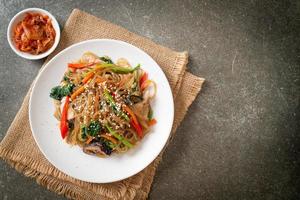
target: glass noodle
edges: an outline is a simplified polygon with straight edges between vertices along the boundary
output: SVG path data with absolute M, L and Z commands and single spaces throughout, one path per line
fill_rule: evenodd
M 153 116 L 153 112 L 150 103 L 156 95 L 156 83 L 148 79 L 148 75 L 140 66 L 132 67 L 126 59 L 122 58 L 118 59 L 115 64 L 108 56 L 100 57 L 90 52 L 85 52 L 78 61 L 70 63 L 69 64 L 60 84 L 52 89 L 49 96 L 54 99 L 55 111 L 54 115 L 60 122 L 61 135 L 69 144 L 82 146 L 84 153 L 92 154 L 103 157 L 104 156 L 110 155 L 114 152 L 118 153 L 125 152 L 139 143 L 145 135 L 156 122 Z

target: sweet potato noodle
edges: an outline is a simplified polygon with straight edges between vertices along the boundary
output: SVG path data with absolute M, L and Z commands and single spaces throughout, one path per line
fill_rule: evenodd
M 103 157 L 109 156 L 113 153 L 123 153 L 136 146 L 157 122 L 153 116 L 153 112 L 150 103 L 156 95 L 156 83 L 148 78 L 148 74 L 138 65 L 133 68 L 126 59 L 120 58 L 114 63 L 109 56 L 103 56 L 99 57 L 91 52 L 85 52 L 79 60 L 68 64 L 68 67 L 59 85 L 51 89 L 50 93 L 50 97 L 54 99 L 55 111 L 54 115 L 60 122 L 61 137 L 69 144 L 81 146 L 85 153 Z
M 36 55 L 44 52 L 51 48 L 54 43 L 56 34 L 51 22 L 51 20 L 47 15 L 43 15 L 39 13 L 27 13 L 25 17 L 22 21 L 18 23 L 14 30 L 14 39 L 16 47 L 21 51 Z

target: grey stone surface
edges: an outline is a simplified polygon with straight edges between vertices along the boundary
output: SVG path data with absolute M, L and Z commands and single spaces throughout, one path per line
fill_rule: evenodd
M 43 61 L 29 61 L 19 57 L 10 49 L 6 39 L 6 29 L 10 19 L 19 11 L 28 7 L 38 7 L 46 9 L 56 16 L 62 26 L 73 8 L 79 8 L 151 39 L 158 43 L 179 51 L 188 50 L 190 54 L 188 70 L 199 76 L 205 77 L 207 81 L 200 96 L 196 99 L 166 152 L 163 160 L 158 168 L 150 195 L 151 199 L 300 199 L 299 189 L 300 181 L 299 173 L 300 157 L 299 101 L 300 87 L 300 48 L 300 2 L 283 0 L 215 1 L 120 1 L 41 1 L 13 0 L 0 2 L 0 44 L 1 48 L 0 57 L 0 140 L 3 138 L 19 107 L 26 92 L 41 66 Z M 19 174 L 5 163 L 0 160 L 0 199 L 65 199 L 37 185 L 34 181 Z

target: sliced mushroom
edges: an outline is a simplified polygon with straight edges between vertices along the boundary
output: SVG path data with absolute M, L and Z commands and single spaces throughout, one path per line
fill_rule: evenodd
M 132 107 L 134 112 L 140 117 L 144 119 L 147 119 L 149 111 L 150 105 L 149 101 L 145 100 L 142 101 L 133 105 Z
M 129 100 L 130 98 L 130 100 L 133 104 L 141 102 L 143 99 L 141 96 L 135 95 L 130 95 Z
M 92 154 L 103 157 L 103 156 L 108 155 L 110 155 L 112 153 L 112 149 L 105 143 L 103 138 L 99 137 L 97 137 L 93 139 L 91 143 L 86 145 L 83 147 L 83 151 L 88 154 Z
M 145 100 L 144 100 L 141 102 L 137 103 L 132 106 L 132 108 L 138 119 L 140 123 L 145 130 L 148 130 L 149 127 L 147 123 L 146 122 L 148 119 L 148 115 L 150 106 L 149 101 Z
M 93 142 L 93 143 L 86 145 L 83 147 L 83 151 L 88 154 L 96 155 L 100 156 L 104 156 L 107 155 L 103 152 L 101 146 L 102 148 L 102 144 L 99 142 Z

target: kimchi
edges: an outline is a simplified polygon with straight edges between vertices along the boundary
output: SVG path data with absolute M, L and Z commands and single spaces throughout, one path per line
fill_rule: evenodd
M 43 15 L 39 13 L 27 13 L 25 17 L 22 21 L 18 23 L 14 30 L 14 41 L 16 46 L 20 51 L 25 52 L 36 55 L 45 52 L 53 46 L 55 39 L 56 34 L 51 22 L 51 20 L 47 15 Z

